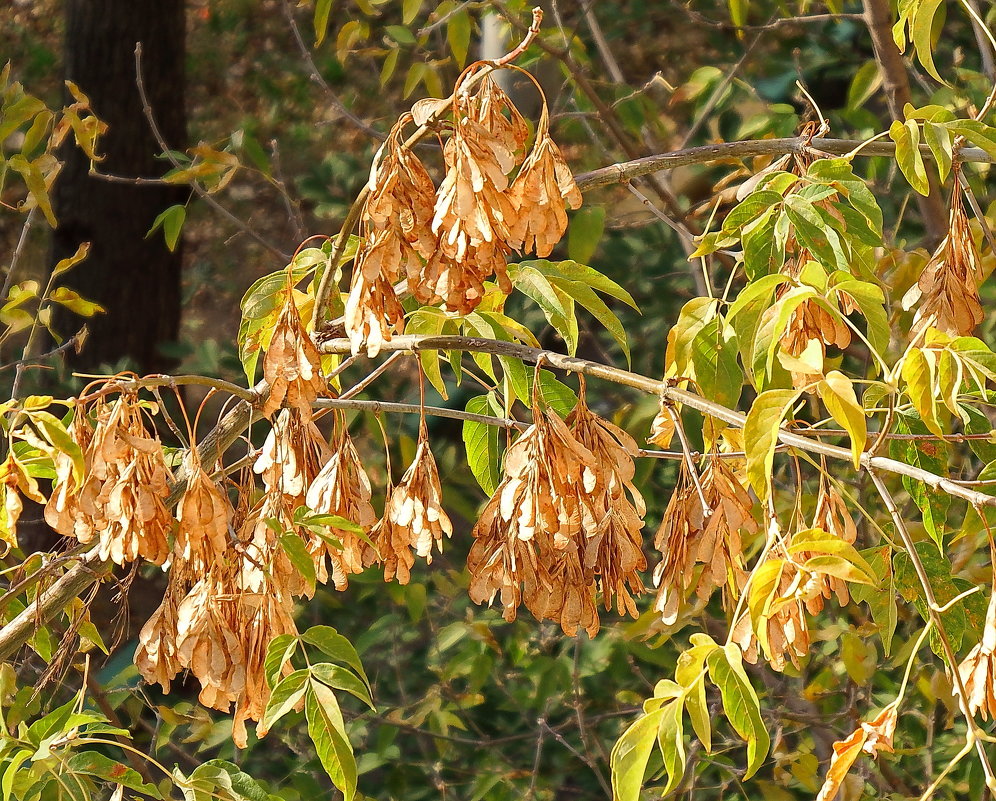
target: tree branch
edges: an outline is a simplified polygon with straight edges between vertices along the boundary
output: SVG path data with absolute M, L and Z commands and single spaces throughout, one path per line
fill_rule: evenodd
M 575 180 L 580 190 L 584 192 L 601 187 L 625 182 L 635 177 L 688 165 L 769 155 L 775 156 L 803 152 L 806 148 L 806 138 L 793 137 L 777 139 L 733 141 L 689 148 L 644 157 L 603 167 L 593 171 L 576 175 Z M 890 141 L 879 140 L 866 144 L 857 140 L 814 138 L 810 144 L 810 150 L 832 155 L 845 155 L 864 145 L 857 155 L 895 157 L 895 145 Z M 958 154 L 963 162 L 991 163 L 995 160 L 981 148 L 963 148 Z M 923 143 L 919 148 L 924 159 L 933 160 L 929 147 Z
M 889 0 L 863 0 L 865 22 L 870 34 L 876 58 L 883 76 L 883 84 L 892 118 L 896 120 L 904 120 L 903 107 L 912 100 L 906 67 L 892 35 L 893 18 Z M 948 231 L 948 211 L 941 196 L 939 179 L 937 173 L 927 170 L 929 193 L 926 197 L 917 193 L 916 200 L 929 235 L 935 241 L 939 241 Z
M 673 387 L 668 383 L 604 364 L 511 342 L 451 335 L 433 336 L 396 336 L 382 345 L 382 352 L 410 351 L 414 353 L 425 350 L 480 352 L 516 358 L 533 365 L 539 360 L 553 368 L 598 378 L 639 390 L 688 407 L 738 428 L 744 428 L 746 415 L 690 392 Z M 978 506 L 996 506 L 996 497 L 970 489 L 950 479 L 893 459 L 864 453 L 860 461 L 862 468 L 905 476 Z M 843 461 L 852 461 L 851 449 L 827 444 L 787 429 L 779 429 L 778 440 L 785 446 Z M 341 354 L 351 352 L 349 339 L 334 339 L 319 345 L 322 352 Z

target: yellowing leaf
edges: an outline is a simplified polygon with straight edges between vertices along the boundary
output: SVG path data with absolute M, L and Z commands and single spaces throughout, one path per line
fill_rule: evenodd
M 756 398 L 749 412 L 743 429 L 747 461 L 747 473 L 749 481 L 762 502 L 766 500 L 770 494 L 772 469 L 779 428 L 786 414 L 800 395 L 799 390 L 777 389 L 763 392 Z
M 928 355 L 919 348 L 913 348 L 907 355 L 903 362 L 901 374 L 906 384 L 906 390 L 915 409 L 930 432 L 942 437 L 944 433 L 937 415 L 937 402 L 934 391 L 934 373 L 932 361 L 933 354 Z
M 851 767 L 861 752 L 868 734 L 863 728 L 859 727 L 846 738 L 833 744 L 833 753 L 825 782 L 815 801 L 831 801 L 837 794 Z
M 919 193 L 925 196 L 929 194 L 929 185 L 922 155 L 919 150 L 919 130 L 916 122 L 911 120 L 904 123 L 894 120 L 890 128 L 890 136 L 896 145 L 896 157 L 898 165 L 909 183 Z
M 647 764 L 655 742 L 660 722 L 664 714 L 663 708 L 641 717 L 630 726 L 613 746 L 610 759 L 612 777 L 613 801 L 639 801 Z
M 831 415 L 850 435 L 852 455 L 855 468 L 860 467 L 860 459 L 867 437 L 867 426 L 863 408 L 857 399 L 851 381 L 840 371 L 830 371 L 818 385 L 818 392 Z

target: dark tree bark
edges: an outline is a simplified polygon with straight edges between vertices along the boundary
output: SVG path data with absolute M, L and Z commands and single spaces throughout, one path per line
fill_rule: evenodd
M 54 201 L 59 224 L 53 240 L 53 263 L 72 254 L 83 240 L 92 242 L 90 257 L 71 274 L 69 284 L 87 298 L 99 302 L 108 312 L 90 320 L 90 339 L 72 366 L 90 368 L 128 358 L 139 372 L 161 371 L 170 367 L 157 348 L 177 338 L 180 315 L 181 251 L 170 253 L 160 232 L 145 238 L 156 216 L 171 204 L 184 202 L 187 192 L 181 188 L 111 183 L 89 175 L 89 161 L 77 147 L 67 146 L 62 155 L 66 164 L 55 186 Z M 160 177 L 169 165 L 156 157 L 161 152 L 143 112 L 136 82 L 134 54 L 137 41 L 143 43 L 143 83 L 164 139 L 174 149 L 185 145 L 184 73 L 185 27 L 183 0 L 66 0 L 65 72 L 89 96 L 95 113 L 110 126 L 98 150 L 107 157 L 99 164 L 99 171 L 126 177 Z M 62 322 L 62 330 L 75 330 L 77 320 Z

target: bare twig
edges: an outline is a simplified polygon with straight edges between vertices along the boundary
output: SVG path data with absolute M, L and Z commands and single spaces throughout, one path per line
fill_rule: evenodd
M 290 261 L 290 254 L 284 252 L 261 236 L 245 222 L 240 219 L 214 199 L 195 179 L 188 184 L 201 200 L 284 263 Z M 135 56 L 136 83 L 146 120 L 157 143 L 175 169 L 182 169 L 182 165 L 174 157 L 171 149 L 160 131 L 146 92 L 142 70 L 142 42 L 136 43 Z
M 747 158 L 764 155 L 781 155 L 804 152 L 807 142 L 802 136 L 778 139 L 735 141 L 701 146 L 648 156 L 600 168 L 590 172 L 578 174 L 574 179 L 582 192 L 601 187 L 624 182 L 632 178 L 687 165 Z M 864 143 L 856 140 L 814 138 L 808 145 L 813 150 L 833 155 L 848 155 Z M 876 141 L 864 146 L 857 155 L 895 157 L 894 142 Z M 965 148 L 960 151 L 961 160 L 967 162 L 992 163 L 995 159 L 979 148 Z M 928 145 L 920 145 L 920 151 L 924 159 L 933 160 Z
M 344 120 L 363 133 L 379 141 L 386 139 L 386 134 L 374 128 L 347 109 L 336 93 L 321 74 L 301 33 L 288 0 L 282 0 L 282 6 L 296 44 L 309 70 L 311 80 L 321 88 L 336 111 Z

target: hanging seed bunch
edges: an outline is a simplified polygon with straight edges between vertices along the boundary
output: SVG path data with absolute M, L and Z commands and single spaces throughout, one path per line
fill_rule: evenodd
M 312 481 L 306 493 L 306 505 L 314 512 L 325 515 L 333 515 L 348 521 L 365 533 L 369 532 L 377 522 L 378 517 L 371 503 L 371 485 L 341 414 L 337 413 L 333 434 L 333 454 Z M 318 580 L 324 582 L 331 578 L 336 589 L 343 590 L 348 584 L 348 575 L 361 572 L 376 561 L 377 555 L 353 528 L 338 527 L 333 524 L 328 527 L 329 536 L 338 542 L 315 538 L 308 546 L 315 561 Z M 331 574 L 325 558 L 331 566 Z
M 568 166 L 549 133 L 549 117 L 545 102 L 531 151 L 526 152 L 530 126 L 490 75 L 482 75 L 491 65 L 472 65 L 457 82 L 451 101 L 424 99 L 399 119 L 374 161 L 361 220 L 361 238 L 345 309 L 345 325 L 354 353 L 365 347 L 369 356 L 377 355 L 384 341 L 402 329 L 404 314 L 392 285 L 405 277 L 410 294 L 421 304 L 442 304 L 446 310 L 464 314 L 473 311 L 484 297 L 484 282 L 494 277 L 504 294 L 512 291 L 506 268 L 508 256 L 514 251 L 548 255 L 567 229 L 566 208 L 579 208 L 582 199 Z M 411 124 L 433 126 L 447 138 L 443 145 L 444 176 L 437 189 L 424 166 L 401 134 Z M 435 121 L 446 114 L 449 120 Z
M 984 721 L 991 717 L 996 718 L 996 592 L 992 592 L 988 607 L 981 641 L 972 648 L 968 655 L 959 666 L 958 670 L 967 695 L 967 702 L 972 714 L 979 713 Z
M 744 659 L 753 664 L 757 662 L 759 645 L 771 669 L 782 672 L 790 661 L 795 668 L 800 668 L 800 659 L 809 654 L 810 638 L 806 613 L 806 601 L 819 591 L 813 583 L 813 574 L 803 571 L 788 553 L 781 541 L 770 550 L 769 557 L 782 562 L 781 571 L 775 588 L 769 613 L 753 621 L 751 615 L 744 615 L 735 624 L 732 637 L 743 653 Z
M 793 385 L 797 389 L 806 389 L 822 378 L 827 348 L 834 347 L 843 350 L 851 344 L 851 332 L 843 321 L 823 306 L 825 302 L 810 298 L 801 302 L 792 312 L 778 345 L 784 352 L 805 364 L 811 370 L 790 369 Z M 809 258 L 808 251 L 803 251 L 798 259 L 788 260 L 781 272 L 797 280 L 802 267 Z M 840 312 L 845 315 L 857 309 L 846 295 L 838 292 Z M 783 297 L 792 288 L 792 284 L 784 284 L 776 292 L 776 297 Z
M 441 553 L 443 536 L 451 537 L 453 529 L 451 521 L 441 505 L 441 489 L 436 463 L 430 449 L 425 421 L 421 419 L 418 442 L 414 459 L 399 484 L 390 491 L 383 518 L 373 529 L 371 537 L 384 564 L 384 577 L 386 582 L 396 578 L 400 584 L 408 584 L 415 559 L 413 553 L 431 564 L 433 544 Z
M 646 507 L 642 496 L 632 482 L 635 472 L 634 458 L 638 451 L 636 443 L 626 432 L 592 412 L 586 402 L 585 383 L 582 375 L 578 402 L 567 421 L 572 433 L 579 443 L 593 454 L 598 481 L 586 500 L 596 527 L 584 534 L 583 564 L 597 579 L 605 609 L 610 610 L 615 599 L 618 613 L 638 617 L 634 598 L 645 591 L 639 572 L 646 569 L 647 561 L 642 549 L 642 528 Z
M 166 465 L 160 440 L 145 428 L 145 413 L 156 410 L 141 402 L 134 393 L 122 392 L 115 401 L 96 400 L 92 413 L 96 421 L 91 431 L 86 408 L 79 408 L 72 426 L 72 437 L 84 450 L 86 478 L 77 491 L 66 481 L 55 489 L 46 507 L 45 520 L 59 533 L 84 543 L 97 542 L 99 557 L 119 564 L 144 559 L 158 565 L 166 561 L 170 554 L 167 535 L 173 519 L 163 503 L 169 492 L 170 473 Z
M 246 477 L 239 487 L 240 509 L 233 514 L 232 525 L 236 532 L 229 548 L 198 570 L 176 553 L 163 603 L 141 630 L 135 662 L 146 681 L 160 683 L 166 692 L 180 670 L 189 670 L 201 684 L 200 703 L 227 713 L 234 707 L 234 739 L 239 748 L 246 745 L 246 720 L 259 720 L 270 695 L 263 668 L 267 643 L 278 634 L 297 632 L 292 619 L 293 598 L 307 591 L 298 573 L 287 561 L 270 521 L 281 520 L 282 502 L 277 493 L 269 492 L 251 510 L 247 504 L 252 484 Z
M 270 388 L 261 412 L 267 419 L 283 406 L 296 409 L 305 421 L 311 420 L 312 405 L 318 397 L 327 394 L 327 385 L 321 373 L 321 364 L 318 350 L 302 323 L 293 295 L 293 291 L 289 285 L 285 291 L 285 299 L 269 345 L 263 359 L 263 376 Z
M 917 305 L 910 337 L 915 339 L 930 326 L 952 336 L 966 336 L 971 334 L 982 321 L 984 316 L 979 294 L 979 287 L 984 277 L 978 250 L 973 239 L 961 192 L 957 184 L 952 196 L 948 234 L 924 269 L 918 281 L 903 298 L 903 306 L 908 309 Z
M 234 509 L 227 494 L 208 474 L 201 466 L 196 449 L 191 449 L 188 455 L 187 487 L 178 507 L 178 523 L 174 547 L 174 557 L 179 563 L 187 565 L 196 574 L 201 574 L 225 554 L 229 546 L 229 533 L 234 515 Z
M 332 449 L 322 433 L 312 421 L 295 408 L 282 409 L 274 418 L 271 429 L 253 466 L 254 473 L 259 474 L 267 490 L 276 491 L 283 495 L 285 508 L 291 513 L 304 502 L 307 491 L 323 467 L 332 456 Z
M 654 573 L 654 584 L 659 588 L 655 606 L 665 624 L 671 625 L 676 621 L 682 604 L 692 589 L 701 600 L 707 600 L 716 588 L 730 588 L 735 594 L 745 581 L 742 535 L 754 535 L 758 530 L 758 525 L 751 512 L 753 504 L 747 491 L 723 460 L 714 456 L 699 478 L 700 494 L 683 463 L 681 474 L 655 539 L 655 547 L 665 555 Z
M 507 451 L 504 464 L 504 476 L 473 530 L 474 541 L 467 560 L 471 575 L 470 596 L 477 603 L 490 603 L 499 593 L 506 620 L 512 621 L 521 602 L 538 618 L 558 620 L 567 634 L 574 634 L 581 621 L 590 632 L 597 630 L 597 613 L 594 602 L 594 570 L 584 566 L 584 531 L 595 531 L 594 515 L 586 500 L 597 484 L 594 455 L 574 437 L 563 420 L 552 410 L 541 410 L 535 397 L 533 405 L 534 422 Z
M 838 491 L 822 475 L 813 524 L 813 528 L 822 530 L 839 538 L 845 542 L 853 545 L 857 538 L 857 529 L 844 500 Z M 835 594 L 840 605 L 845 606 L 849 603 L 850 597 L 846 582 L 828 573 L 821 573 L 814 576 L 815 586 L 811 591 L 811 596 L 806 601 L 807 610 L 813 615 L 823 610 L 825 599 L 830 599 Z M 818 555 L 811 553 L 802 553 L 797 557 L 803 562 L 811 556 Z

